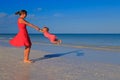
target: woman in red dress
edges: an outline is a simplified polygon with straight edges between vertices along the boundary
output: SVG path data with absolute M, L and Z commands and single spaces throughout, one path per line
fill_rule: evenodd
M 32 44 L 27 31 L 26 26 L 29 26 L 37 30 L 38 32 L 40 29 L 40 28 L 26 21 L 25 18 L 27 15 L 27 11 L 26 10 L 22 10 L 15 13 L 15 14 L 20 16 L 18 19 L 18 25 L 19 31 L 17 35 L 12 39 L 10 40 L 10 44 L 16 47 L 18 47 L 25 46 L 24 55 L 24 62 L 27 63 L 32 63 L 31 59 L 30 61 L 29 59 L 29 55 L 31 47 Z

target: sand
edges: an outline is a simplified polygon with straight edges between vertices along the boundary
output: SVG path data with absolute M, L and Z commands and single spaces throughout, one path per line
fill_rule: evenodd
M 25 63 L 23 63 L 23 48 L 5 47 L 0 47 L 0 80 L 120 80 L 120 57 L 120 52 L 116 51 L 111 51 L 99 50 L 84 48 L 74 48 L 59 46 L 51 46 L 51 48 L 48 46 L 44 45 L 38 50 L 34 50 L 34 46 L 32 50 L 31 49 L 30 59 L 31 59 L 36 62 L 31 64 Z

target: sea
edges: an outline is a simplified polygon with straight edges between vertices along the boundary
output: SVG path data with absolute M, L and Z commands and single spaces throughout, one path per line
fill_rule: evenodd
M 76 47 L 74 46 L 80 47 L 78 46 L 93 47 L 106 47 L 119 49 L 120 47 L 120 34 L 54 34 L 56 35 L 58 39 L 62 40 L 62 45 L 65 46 L 63 45 L 72 46 Z M 49 40 L 46 38 L 45 38 L 43 34 L 29 34 L 31 40 L 33 44 L 38 44 L 36 45 L 43 44 L 47 44 L 45 45 L 49 44 L 47 45 L 51 44 Z M 13 38 L 16 34 L 0 34 L 0 46 L 10 46 L 9 44 L 9 40 Z
M 61 45 L 77 46 L 87 46 L 91 47 L 89 46 L 94 47 L 104 47 L 115 48 L 119 49 L 120 47 L 120 34 L 54 34 L 56 35 L 58 39 L 62 40 L 62 44 Z M 31 40 L 33 44 L 38 44 L 36 45 L 42 44 L 47 44 L 45 45 L 50 44 L 51 44 L 49 40 L 46 38 L 45 38 L 43 34 L 29 34 Z M 9 40 L 13 38 L 16 34 L 0 34 L 0 46 L 10 46 L 9 44 Z

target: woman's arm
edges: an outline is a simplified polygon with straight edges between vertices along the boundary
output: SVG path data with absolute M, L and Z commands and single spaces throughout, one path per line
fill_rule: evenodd
M 39 31 L 40 29 L 40 28 L 32 24 L 21 18 L 20 17 L 19 22 L 22 23 L 26 24 L 26 25 L 31 27 Z

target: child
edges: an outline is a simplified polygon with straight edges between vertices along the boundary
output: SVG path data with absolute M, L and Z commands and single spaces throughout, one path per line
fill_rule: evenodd
M 24 62 L 27 63 L 32 63 L 31 59 L 30 61 L 29 59 L 29 55 L 31 47 L 32 44 L 27 30 L 26 26 L 29 26 L 37 30 L 38 32 L 40 29 L 40 28 L 26 21 L 25 19 L 27 15 L 27 11 L 26 10 L 22 10 L 17 12 L 14 14 L 19 15 L 18 21 L 18 25 L 19 31 L 17 35 L 12 39 L 10 40 L 10 44 L 16 47 L 18 47 L 25 46 L 24 55 Z
M 49 39 L 51 43 L 56 44 L 61 44 L 61 40 L 58 40 L 56 36 L 53 34 L 49 33 L 49 28 L 47 27 L 42 27 L 44 28 L 39 31 L 43 32 L 44 36 Z

